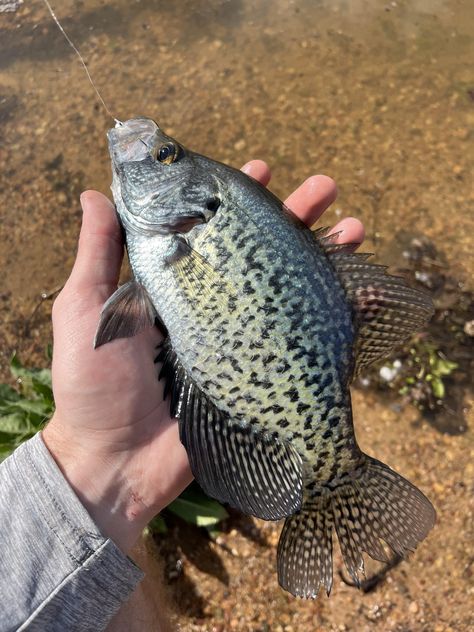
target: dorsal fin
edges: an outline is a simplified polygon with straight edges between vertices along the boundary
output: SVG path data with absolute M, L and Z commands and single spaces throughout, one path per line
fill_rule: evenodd
M 171 397 L 170 413 L 179 418 L 180 438 L 188 453 L 192 472 L 200 486 L 211 496 L 256 517 L 268 520 L 278 520 L 301 509 L 303 487 L 301 458 L 296 450 L 288 441 L 275 438 L 272 433 L 258 432 L 251 424 L 231 419 L 212 402 L 186 373 L 168 339 L 166 339 L 156 360 L 163 363 L 159 377 L 165 379 L 165 396 L 169 393 Z
M 370 254 L 351 252 L 355 244 L 334 244 L 337 235 L 328 235 L 328 228 L 316 230 L 313 234 L 334 268 L 344 288 L 353 307 L 357 328 L 357 336 L 355 354 L 355 375 L 375 361 L 389 355 L 393 348 L 403 343 L 414 333 L 423 327 L 432 315 L 434 310 L 431 298 L 425 293 L 407 285 L 404 279 L 387 273 L 387 267 L 366 262 Z

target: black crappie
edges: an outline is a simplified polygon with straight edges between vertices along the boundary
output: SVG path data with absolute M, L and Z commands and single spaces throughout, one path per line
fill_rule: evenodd
M 132 119 L 108 132 L 113 174 L 112 191 L 123 227 L 134 280 L 118 289 L 104 306 L 95 345 L 133 334 L 158 320 L 167 336 L 158 357 L 171 401 L 171 413 L 179 418 L 180 437 L 187 450 L 194 476 L 208 494 L 259 518 L 274 520 L 286 517 L 278 549 L 279 584 L 295 595 L 314 598 L 323 584 L 329 594 L 332 583 L 332 532 L 335 527 L 347 569 L 356 582 L 363 567 L 362 553 L 384 560 L 383 540 L 401 556 L 414 549 L 435 523 L 434 507 L 420 491 L 387 466 L 361 452 L 354 436 L 349 385 L 356 371 L 384 355 L 423 324 L 433 309 L 426 296 L 385 273 L 385 268 L 366 263 L 367 255 L 354 254 L 321 231 L 312 232 L 291 214 L 274 195 L 241 172 L 189 151 L 164 134 L 151 119 Z

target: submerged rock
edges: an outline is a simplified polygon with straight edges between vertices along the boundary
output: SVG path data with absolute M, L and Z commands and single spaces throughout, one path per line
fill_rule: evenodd
M 7 12 L 13 12 L 17 11 L 20 6 L 23 2 L 23 0 L 0 0 L 0 13 Z

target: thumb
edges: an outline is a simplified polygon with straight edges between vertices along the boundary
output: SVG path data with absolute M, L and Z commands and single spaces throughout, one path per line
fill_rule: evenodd
M 107 197 L 96 191 L 90 190 L 83 192 L 80 199 L 83 211 L 82 223 L 76 260 L 68 283 L 69 287 L 81 292 L 88 291 L 97 292 L 103 301 L 115 290 L 118 282 L 123 254 L 123 242 L 120 227 L 116 215 L 114 207 Z

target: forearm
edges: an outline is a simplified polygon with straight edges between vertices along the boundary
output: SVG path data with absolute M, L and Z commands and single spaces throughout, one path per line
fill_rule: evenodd
M 0 593 L 3 597 L 0 612 L 0 630 L 96 631 L 103 629 L 144 575 L 120 550 L 113 541 L 103 536 L 66 481 L 39 435 L 18 448 L 0 467 L 0 508 L 1 550 Z

